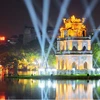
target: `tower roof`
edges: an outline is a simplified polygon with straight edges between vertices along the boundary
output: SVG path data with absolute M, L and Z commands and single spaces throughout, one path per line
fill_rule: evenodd
M 82 19 L 76 18 L 74 15 L 69 18 L 68 19 L 64 18 L 63 19 L 63 25 L 60 29 L 61 37 L 69 36 L 72 37 L 82 37 L 86 36 L 86 26 L 84 24 L 85 19 L 83 17 Z

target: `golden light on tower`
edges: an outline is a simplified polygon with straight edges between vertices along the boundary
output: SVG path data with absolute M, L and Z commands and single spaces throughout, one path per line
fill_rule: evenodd
M 74 37 L 82 37 L 86 36 L 86 26 L 84 24 L 85 19 L 84 18 L 80 19 L 76 18 L 74 15 L 72 16 L 68 19 L 64 18 L 63 21 L 64 25 L 60 28 L 60 34 L 59 38 L 63 38 L 67 36 Z
M 85 19 L 83 17 L 82 19 L 78 18 L 77 19 L 74 15 L 67 19 L 65 17 L 63 20 L 63 26 L 60 27 L 60 33 L 58 37 L 57 38 L 57 50 L 56 54 L 57 62 L 57 74 L 65 74 L 65 73 L 69 74 L 69 70 L 71 75 L 71 71 L 75 74 L 76 72 L 81 71 L 81 73 L 84 73 L 86 69 L 89 71 L 92 69 L 92 58 L 91 41 L 91 37 L 87 35 L 86 37 L 86 26 L 84 24 Z M 91 73 L 90 71 L 89 73 Z

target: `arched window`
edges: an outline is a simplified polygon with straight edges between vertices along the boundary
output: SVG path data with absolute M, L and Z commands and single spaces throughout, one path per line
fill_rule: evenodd
M 74 46 L 73 45 L 72 51 L 77 51 L 76 47 Z
M 75 62 L 72 63 L 72 68 L 75 68 L 75 70 L 77 66 Z
M 76 51 L 78 48 L 78 42 L 76 41 L 74 41 L 72 42 L 73 48 L 75 48 Z
M 84 69 L 87 69 L 87 62 L 85 62 L 84 65 Z
M 87 51 L 88 46 L 88 42 L 87 41 L 83 41 L 82 45 L 85 50 L 85 47 Z
M 82 32 L 83 36 L 84 38 L 85 36 L 85 31 Z
M 83 45 L 83 47 L 82 51 L 86 51 L 87 50 L 85 45 L 84 47 Z

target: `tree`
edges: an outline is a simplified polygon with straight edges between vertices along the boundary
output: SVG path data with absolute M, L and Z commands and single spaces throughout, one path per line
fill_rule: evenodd
M 100 65 L 100 48 L 99 43 L 93 43 L 92 45 L 93 57 L 96 62 L 97 59 L 97 64 Z
M 53 67 L 56 67 L 56 56 L 54 54 L 50 54 L 48 58 L 48 64 Z

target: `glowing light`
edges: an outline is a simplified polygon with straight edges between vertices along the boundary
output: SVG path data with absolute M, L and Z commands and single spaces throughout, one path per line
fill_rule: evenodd
M 83 32 L 84 32 L 84 36 L 86 36 L 86 26 L 82 23 L 84 23 L 84 17 L 82 20 L 77 18 L 73 15 L 74 16 L 72 16 L 68 19 L 63 18 L 65 19 L 63 19 L 64 27 L 63 25 L 60 29 L 60 34 L 62 34 L 58 37 L 60 38 L 64 38 L 65 36 L 69 36 L 74 37 L 72 36 L 77 37 L 82 37 L 83 36 Z
M 52 83 L 50 82 L 52 81 L 48 80 L 48 87 L 50 88 Z
M 93 86 L 95 89 L 96 85 L 95 81 L 93 81 L 93 82 Z
M 38 59 L 38 63 L 41 64 L 42 62 L 42 60 L 40 59 Z
M 40 88 L 44 88 L 45 86 L 45 81 L 39 81 L 39 86 Z
M 94 68 L 90 69 L 94 72 L 95 72 L 95 69 Z
M 0 41 L 5 41 L 5 37 L 4 36 L 0 36 Z
M 0 65 L 0 68 L 2 68 L 2 65 Z
M 98 68 L 97 71 L 100 71 L 100 68 Z
M 40 74 L 44 75 L 45 73 L 45 69 L 44 68 L 40 68 L 39 71 L 39 75 L 42 75 Z
M 34 62 L 32 63 L 36 65 L 38 63 Z
M 0 95 L 0 100 L 6 100 L 5 96 L 4 95 Z
M 43 71 L 46 70 L 42 68 L 40 69 L 39 70 L 39 71 Z
M 56 72 L 57 70 L 58 69 L 53 69 L 51 70 Z
M 52 86 L 54 88 L 56 88 L 56 83 L 53 83 Z
M 50 72 L 51 72 L 51 69 L 46 69 Z

